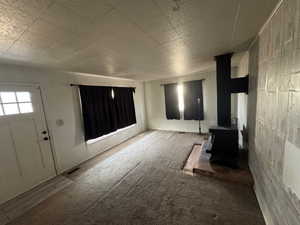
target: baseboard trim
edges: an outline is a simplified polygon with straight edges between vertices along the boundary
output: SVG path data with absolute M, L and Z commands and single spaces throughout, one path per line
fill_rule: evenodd
M 260 189 L 260 188 L 256 181 L 257 180 L 256 177 L 254 170 L 250 164 L 249 167 L 249 168 L 252 174 L 254 182 L 253 189 L 260 208 L 266 225 L 273 225 L 273 224 L 269 222 L 266 215 L 271 213 L 269 211 L 267 212 L 264 210 L 262 200 L 261 193 L 259 189 Z

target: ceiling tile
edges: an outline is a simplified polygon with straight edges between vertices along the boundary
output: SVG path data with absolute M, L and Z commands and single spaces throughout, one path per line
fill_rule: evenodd
M 64 42 L 62 41 L 57 42 L 55 43 L 47 50 L 48 54 L 56 58 L 57 59 L 62 60 L 70 58 L 71 56 L 76 54 L 78 52 L 86 48 L 86 44 L 81 41 L 82 40 L 74 39 L 69 39 L 69 40 Z
M 4 52 L 5 51 L 13 44 L 14 41 L 15 40 L 7 36 L 4 36 L 0 35 L 0 52 Z
M 8 37 L 17 39 L 33 22 L 35 18 L 35 17 L 25 13 L 24 11 L 17 9 L 7 5 L 4 5 L 0 4 L 0 35 L 4 36 L 8 36 Z
M 23 34 L 27 27 L 27 25 L 22 23 L 23 22 L 19 22 L 16 24 L 10 23 L 4 24 L 0 23 L 0 35 L 4 36 L 8 36 L 8 37 L 16 39 L 20 37 Z
M 85 0 L 60 0 L 59 3 L 64 5 L 64 6 L 73 10 L 80 15 L 93 19 L 95 19 L 99 18 L 107 13 L 112 10 L 112 6 L 108 4 L 107 3 L 106 1 L 102 0 L 89 0 L 88 2 Z
M 23 56 L 29 58 L 36 56 L 36 55 L 43 56 L 42 54 L 46 51 L 45 50 L 44 46 L 39 43 L 36 43 L 28 42 L 21 40 L 23 41 L 18 41 L 13 44 L 7 52 L 14 55 L 18 55 Z
M 76 40 L 81 40 L 81 42 L 85 42 L 87 46 L 87 44 L 89 44 L 88 40 L 86 33 L 82 32 L 74 32 L 61 26 L 56 26 L 56 25 L 43 20 L 37 20 L 26 32 L 24 35 L 29 35 L 34 36 L 43 37 L 46 42 L 65 43 L 69 42 L 72 43 Z
M 174 12 L 173 8 L 177 5 L 171 0 L 155 0 L 160 7 L 169 18 L 173 26 L 182 34 L 189 33 L 196 30 L 208 29 L 210 27 L 216 30 L 221 29 L 219 28 L 225 29 L 231 33 L 233 28 L 234 20 L 236 14 L 237 4 L 236 0 L 219 1 L 219 0 L 202 1 L 196 0 L 185 0 L 179 1 L 179 10 Z
M 22 22 L 25 24 L 31 24 L 34 20 L 36 17 L 35 15 L 31 15 L 22 10 L 15 8 L 11 6 L 0 4 L 0 13 L 1 11 L 0 18 L 0 22 L 3 23 L 16 23 L 21 21 Z
M 27 43 L 18 43 L 14 44 L 12 48 L 11 48 L 2 55 L 8 59 L 8 60 L 12 60 L 21 61 L 27 64 L 31 64 L 32 66 L 32 61 L 34 61 L 36 66 L 37 65 L 43 65 L 48 67 L 48 69 L 50 64 L 51 66 L 49 67 L 55 67 L 53 66 L 58 65 L 59 61 L 54 57 L 50 55 L 42 48 L 38 48 Z
M 166 26 L 165 26 L 161 24 L 160 26 L 156 26 L 148 27 L 145 31 L 148 35 L 157 41 L 158 43 L 162 44 L 176 40 L 181 38 L 179 34 L 175 31 L 177 30 L 171 28 L 168 23 Z
M 70 31 L 81 33 L 79 32 L 90 32 L 92 29 L 93 24 L 91 20 L 89 18 L 81 16 L 72 10 L 62 5 L 56 3 L 52 5 L 51 5 L 49 9 L 41 16 L 42 19 L 54 25 L 59 26 Z
M 37 36 L 42 37 L 46 40 L 46 39 L 49 41 L 57 41 L 64 37 L 68 34 L 73 34 L 72 32 L 62 27 L 56 26 L 56 25 L 40 19 L 36 21 L 27 29 L 27 33 L 29 33 L 33 36 Z
M 15 2 L 19 0 L 0 0 L 0 4 L 7 5 L 11 5 L 15 3 Z
M 114 1 L 112 4 L 127 18 L 135 24 L 139 26 L 142 30 L 148 34 L 153 38 L 159 43 L 163 43 L 171 41 L 177 39 L 177 34 L 174 29 L 167 17 L 160 9 L 155 2 L 147 0 L 130 0 L 128 1 Z
M 10 51 L 13 54 L 17 54 L 17 49 L 22 47 L 23 51 L 23 54 L 33 54 L 29 51 L 27 51 L 28 48 L 32 48 L 47 53 L 48 56 L 58 59 L 63 59 L 69 57 L 73 54 L 89 45 L 90 43 L 85 41 L 79 34 L 70 31 L 56 26 L 52 24 L 42 20 L 38 20 L 21 36 L 15 44 Z M 26 47 L 26 52 L 24 49 Z
M 134 54 L 136 49 L 141 49 L 143 52 L 145 49 L 154 48 L 157 44 L 138 27 L 131 23 L 123 17 L 118 11 L 114 10 L 101 20 L 101 22 L 95 27 L 96 31 L 92 34 L 94 37 L 94 44 L 100 47 L 113 49 L 117 52 L 129 52 L 132 54 L 127 54 L 126 57 L 132 57 Z
M 54 2 L 56 0 L 15 0 L 12 1 L 15 3 L 11 4 L 11 5 L 25 12 L 26 13 L 33 15 L 37 17 L 38 16 Z

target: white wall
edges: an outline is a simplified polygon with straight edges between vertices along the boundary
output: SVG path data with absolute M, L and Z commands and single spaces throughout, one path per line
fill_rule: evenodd
M 248 99 L 248 95 L 245 93 L 238 93 L 237 96 L 237 111 L 238 125 L 239 131 L 243 130 L 243 126 L 247 127 L 247 115 Z M 249 67 L 248 69 L 249 63 L 249 52 L 245 52 L 243 56 L 242 55 L 241 60 L 238 66 L 237 73 L 237 77 L 243 77 L 249 74 Z M 243 146 L 243 142 L 241 132 L 239 132 L 239 145 L 242 146 Z
M 300 225 L 300 178 L 299 174 L 300 168 L 300 103 L 300 16 L 300 0 L 284 0 L 279 2 L 277 8 L 263 27 L 255 42 L 251 46 L 249 50 L 250 54 L 249 67 L 250 77 L 249 81 L 248 116 L 249 144 L 249 164 L 255 183 L 255 191 L 263 213 L 267 225 Z
M 198 121 L 178 120 L 166 120 L 165 107 L 164 88 L 160 84 L 167 83 L 182 82 L 190 80 L 194 80 L 205 79 L 203 83 L 204 117 L 204 121 L 202 121 L 202 132 L 207 132 L 210 126 L 217 124 L 217 103 L 216 80 L 216 72 L 208 72 L 206 73 L 199 73 L 188 76 L 180 77 L 169 79 L 151 81 L 145 82 L 145 92 L 146 104 L 148 123 L 148 128 L 152 129 L 169 130 L 175 131 L 194 132 L 198 132 L 199 127 L 198 125 Z
M 146 128 L 146 122 L 144 96 L 144 84 L 133 80 L 112 78 L 92 75 L 60 72 L 20 66 L 4 65 L 0 65 L 0 83 L 5 83 L 22 84 L 26 83 L 30 84 L 34 83 L 40 85 L 45 108 L 46 118 L 48 125 L 54 152 L 54 155 L 58 172 L 62 172 L 69 169 L 90 158 L 108 149 L 145 130 Z M 84 140 L 83 127 L 78 95 L 76 87 L 71 87 L 69 83 L 82 84 L 95 84 L 112 86 L 116 85 L 129 86 L 136 86 L 135 103 L 137 122 L 136 126 L 131 127 L 106 138 L 95 143 L 87 145 Z M 64 124 L 60 127 L 57 123 L 57 120 L 63 120 Z

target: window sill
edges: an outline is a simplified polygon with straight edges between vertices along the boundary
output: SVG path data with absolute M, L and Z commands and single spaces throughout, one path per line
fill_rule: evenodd
M 129 129 L 132 128 L 138 124 L 132 124 L 132 125 L 119 129 L 113 132 L 106 135 L 104 135 L 100 137 L 86 141 L 86 142 L 88 145 L 93 144 L 97 142 L 105 139 L 112 136 L 117 134 L 121 132 Z

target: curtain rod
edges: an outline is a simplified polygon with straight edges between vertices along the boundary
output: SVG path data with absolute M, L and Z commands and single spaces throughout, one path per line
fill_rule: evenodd
M 95 86 L 110 87 L 121 87 L 130 88 L 134 88 L 134 89 L 137 87 L 133 87 L 122 85 L 112 85 L 114 86 L 110 85 L 99 85 L 101 84 L 97 85 L 91 85 L 77 84 L 73 84 L 71 83 L 70 85 L 71 87 L 76 86 L 82 86 L 80 85 L 85 86 Z
M 160 84 L 160 86 L 169 85 L 174 84 L 178 84 L 178 82 L 174 83 L 168 83 Z
M 192 80 L 182 81 L 182 84 L 183 83 L 187 82 L 196 81 L 203 81 L 207 79 L 201 79 L 199 80 Z M 176 82 L 174 83 L 164 83 L 159 85 L 161 86 L 173 84 L 176 84 L 181 83 L 181 82 Z

